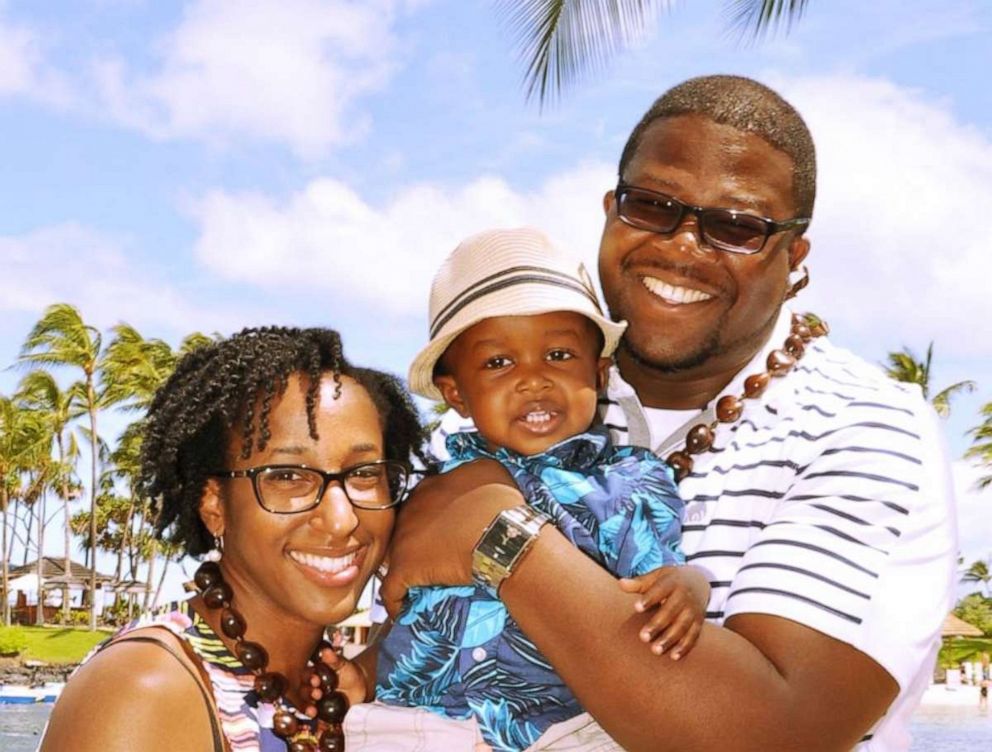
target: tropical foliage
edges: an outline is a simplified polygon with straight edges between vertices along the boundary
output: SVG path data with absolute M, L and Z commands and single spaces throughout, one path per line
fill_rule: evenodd
M 972 583 L 980 585 L 985 593 L 975 592 L 962 598 L 954 608 L 953 614 L 965 622 L 977 628 L 983 633 L 984 637 L 957 637 L 944 639 L 938 660 L 939 665 L 947 669 L 957 668 L 963 662 L 978 660 L 983 653 L 992 653 L 992 598 L 988 597 L 991 578 L 988 560 L 976 560 L 964 571 L 961 577 L 962 583 Z
M 977 460 L 989 473 L 979 478 L 978 483 L 979 488 L 984 489 L 992 485 L 992 402 L 988 402 L 982 409 L 981 414 L 984 421 L 969 432 L 973 440 L 972 445 L 966 453 L 966 456 Z
M 986 597 L 989 597 L 989 587 L 992 582 L 992 572 L 990 572 L 989 562 L 984 560 L 977 560 L 971 564 L 961 577 L 962 583 L 971 583 L 980 584 L 984 591 Z
M 939 665 L 946 669 L 956 669 L 964 662 L 980 660 L 983 654 L 992 654 L 992 638 L 958 638 L 945 641 L 940 650 L 938 661 Z
M 908 348 L 888 354 L 887 375 L 898 381 L 920 385 L 924 398 L 931 401 L 938 415 L 945 418 L 949 415 L 951 398 L 962 392 L 972 392 L 975 388 L 975 382 L 968 380 L 961 381 L 944 388 L 931 398 L 931 372 L 933 356 L 933 341 L 928 346 L 924 360 L 918 360 L 913 352 Z
M 676 5 L 675 0 L 496 0 L 498 12 L 516 43 L 519 57 L 525 70 L 524 85 L 528 100 L 536 97 L 542 104 L 558 97 L 566 89 L 587 74 L 601 69 L 617 54 L 629 46 L 660 13 Z M 787 28 L 802 16 L 809 0 L 724 0 L 731 28 L 740 38 L 757 37 L 784 24 Z
M 109 444 L 99 432 L 99 415 L 110 410 L 143 414 L 156 390 L 171 373 L 182 354 L 212 340 L 199 332 L 186 338 L 177 351 L 160 339 L 145 339 L 135 328 L 123 323 L 110 330 L 107 345 L 103 333 L 85 322 L 76 307 L 62 303 L 49 306 L 27 336 L 18 363 L 26 371 L 13 396 L 0 396 L 0 509 L 2 513 L 3 593 L 8 593 L 9 563 L 16 543 L 27 561 L 29 552 L 37 552 L 39 589 L 43 586 L 43 556 L 47 523 L 57 517 L 63 524 L 63 563 L 68 573 L 74 542 L 84 550 L 91 569 L 88 591 L 90 629 L 96 627 L 96 581 L 95 550 L 116 554 L 115 581 L 135 585 L 145 593 L 145 607 L 164 579 L 165 567 L 156 575 L 156 561 L 174 556 L 175 551 L 164 550 L 151 534 L 156 517 L 153 502 L 142 496 L 137 481 L 140 461 L 141 417 L 129 424 L 116 441 Z M 67 585 L 63 584 L 62 623 L 71 623 Z M 84 449 L 88 455 L 88 483 L 83 483 L 77 473 Z M 10 624 L 9 598 L 4 597 L 4 624 Z M 71 503 L 85 497 L 88 504 L 74 511 Z M 45 506 L 53 498 L 60 502 L 54 514 Z M 43 609 L 37 609 L 39 623 L 43 618 Z
M 992 600 L 979 593 L 973 593 L 960 600 L 953 612 L 957 617 L 981 630 L 986 637 L 992 636 Z

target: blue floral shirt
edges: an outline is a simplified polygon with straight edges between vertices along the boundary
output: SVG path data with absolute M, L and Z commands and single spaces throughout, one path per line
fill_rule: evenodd
M 511 617 L 502 603 L 479 586 L 414 588 L 409 591 L 407 605 L 383 643 L 378 660 L 376 699 L 387 704 L 424 708 L 456 719 L 475 717 L 488 744 L 498 752 L 521 750 L 531 745 L 548 727 L 584 712 L 575 697 Z M 679 547 L 682 505 L 668 466 L 648 450 L 629 446 L 614 448 L 605 429 L 596 428 L 557 444 L 540 455 L 522 456 L 506 449 L 490 450 L 477 431 L 454 434 L 446 440 L 451 459 L 442 466 L 442 473 L 479 458 L 497 459 L 511 473 L 528 503 L 551 517 L 558 529 L 583 551 L 616 576 L 636 576 L 665 565 L 684 563 L 684 557 Z

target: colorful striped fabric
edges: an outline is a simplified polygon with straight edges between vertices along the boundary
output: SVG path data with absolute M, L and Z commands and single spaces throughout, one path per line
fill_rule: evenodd
M 286 744 L 272 732 L 273 705 L 259 701 L 253 689 L 254 676 L 228 649 L 212 629 L 190 606 L 188 601 L 183 601 L 143 615 L 122 629 L 111 640 L 135 630 L 150 627 L 165 628 L 187 643 L 200 659 L 203 667 L 210 679 L 211 687 L 218 709 L 222 729 L 231 752 L 285 752 Z M 301 724 L 315 728 L 315 722 L 298 713 Z M 87 658 L 99 651 L 99 646 Z

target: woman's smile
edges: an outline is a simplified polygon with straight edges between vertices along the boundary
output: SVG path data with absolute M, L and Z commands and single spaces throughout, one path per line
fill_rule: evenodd
M 288 556 L 302 571 L 307 578 L 319 585 L 330 587 L 339 587 L 347 585 L 354 581 L 359 575 L 366 556 L 367 546 L 362 546 L 345 553 L 315 553 L 292 549 L 288 550 Z

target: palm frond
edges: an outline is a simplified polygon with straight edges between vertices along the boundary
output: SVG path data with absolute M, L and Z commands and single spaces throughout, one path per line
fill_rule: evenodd
M 972 446 L 966 451 L 965 456 L 976 460 L 986 468 L 992 470 L 992 401 L 985 404 L 980 413 L 983 418 L 983 422 L 967 432 L 973 437 Z M 979 478 L 976 483 L 977 489 L 984 490 L 992 485 L 992 471 L 989 474 Z
M 62 365 L 79 367 L 92 374 L 101 346 L 101 336 L 98 330 L 84 323 L 78 310 L 69 304 L 57 303 L 48 307 L 29 333 L 22 347 L 20 358 L 21 362 L 30 362 L 51 365 Z
M 119 406 L 125 410 L 147 409 L 156 391 L 176 366 L 177 357 L 170 346 L 161 339 L 146 339 L 130 325 L 123 323 L 113 328 L 113 338 L 105 350 L 100 361 L 100 374 L 101 386 L 100 407 Z
M 197 349 L 215 343 L 224 337 L 221 334 L 216 332 L 209 336 L 199 332 L 195 332 L 186 336 L 180 344 L 178 351 L 179 355 L 185 355 Z
M 917 360 L 915 354 L 907 346 L 901 351 L 888 353 L 888 364 L 885 369 L 888 376 L 899 382 L 917 384 L 923 389 L 925 397 L 928 385 L 928 368 L 925 362 Z
M 537 99 L 541 106 L 558 97 L 585 74 L 601 69 L 618 53 L 631 44 L 660 12 L 668 10 L 676 4 L 674 0 L 495 0 L 496 12 L 516 43 L 518 57 L 524 65 L 524 87 L 527 100 Z M 742 36 L 756 38 L 783 25 L 788 29 L 801 18 L 809 0 L 727 0 L 730 27 Z
M 39 407 L 43 405 L 49 409 L 55 409 L 60 402 L 61 392 L 55 379 L 49 372 L 42 370 L 33 370 L 24 375 L 18 385 L 15 398 L 19 401 L 33 407 Z
M 784 23 L 788 31 L 794 23 L 799 21 L 806 9 L 809 0 L 730 0 L 729 9 L 731 20 L 731 28 L 743 37 L 758 38 L 771 31 L 775 31 Z
M 647 22 L 657 10 L 671 5 L 671 0 L 496 0 L 497 12 L 515 40 L 519 56 L 525 67 L 524 79 L 526 98 L 530 100 L 536 97 L 541 104 L 557 97 L 585 73 L 603 68 L 614 55 L 628 45 L 642 33 Z
M 976 383 L 971 380 L 963 380 L 947 387 L 939 392 L 933 399 L 932 403 L 936 411 L 940 417 L 947 417 L 950 412 L 950 402 L 951 398 L 960 392 L 972 393 L 976 387 Z

